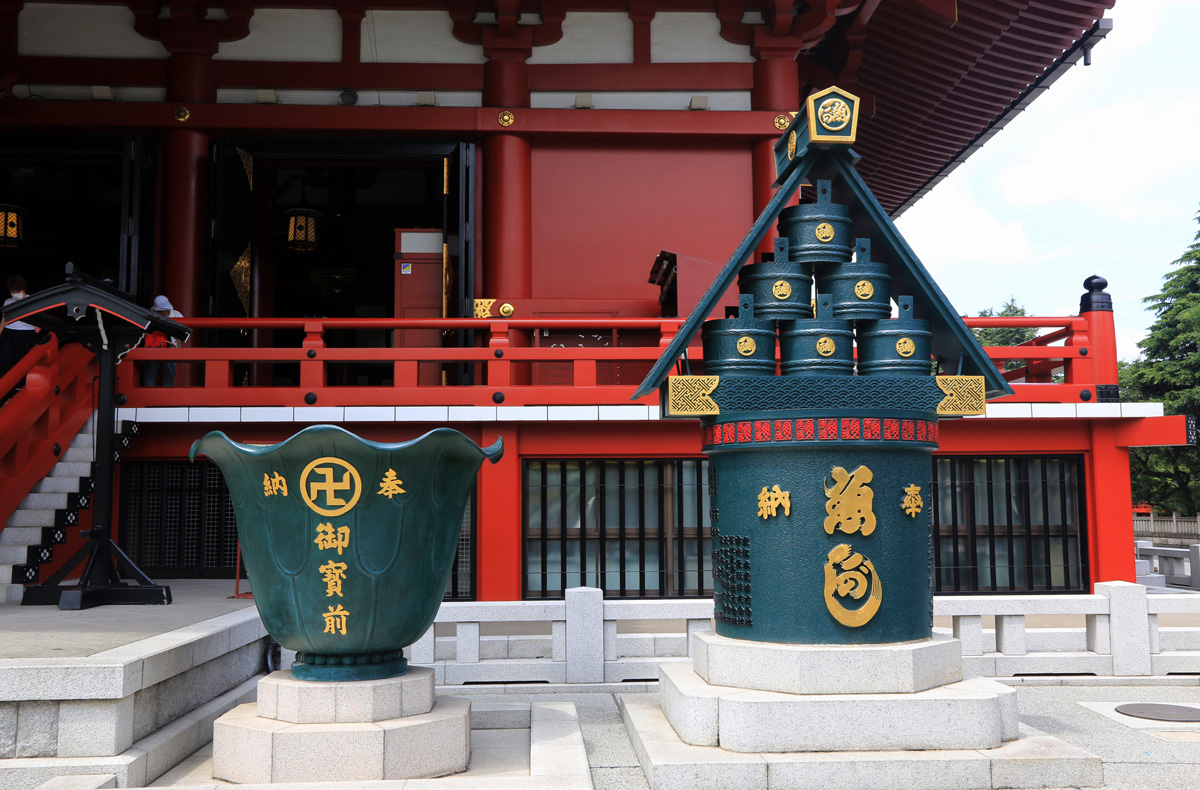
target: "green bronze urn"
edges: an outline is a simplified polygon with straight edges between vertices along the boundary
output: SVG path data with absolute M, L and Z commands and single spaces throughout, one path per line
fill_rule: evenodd
M 376 679 L 404 674 L 407 665 L 401 651 L 422 636 L 434 621 L 448 580 L 465 508 L 483 460 L 497 462 L 504 452 L 501 440 L 485 450 L 457 431 L 441 427 L 409 442 L 387 444 L 368 441 L 333 425 L 319 425 L 306 428 L 278 445 L 262 446 L 240 444 L 215 430 L 193 444 L 190 456 L 205 455 L 222 470 L 235 509 L 244 561 L 262 620 L 269 634 L 282 646 L 298 652 L 292 675 L 298 679 L 328 681 Z

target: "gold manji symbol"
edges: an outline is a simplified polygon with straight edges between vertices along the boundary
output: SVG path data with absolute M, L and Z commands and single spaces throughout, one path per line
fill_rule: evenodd
M 896 343 L 896 350 L 899 355 L 906 358 L 912 356 L 915 351 L 915 343 L 909 337 L 902 337 Z
M 818 120 L 823 127 L 831 131 L 839 131 L 845 127 L 851 118 L 850 108 L 841 98 L 829 98 L 818 107 Z
M 859 280 L 854 287 L 854 295 L 860 299 L 865 300 L 872 298 L 874 292 L 874 286 L 870 281 L 864 280 Z
M 775 117 L 774 124 L 777 129 L 781 131 L 786 129 L 790 123 L 790 119 L 788 115 L 784 114 L 780 114 Z
M 353 466 L 343 460 L 332 457 L 322 457 L 308 464 L 303 471 L 300 480 L 300 490 L 304 501 L 314 512 L 327 517 L 339 516 L 351 510 L 357 502 L 362 492 L 362 486 L 359 474 Z M 310 483 L 310 473 L 314 479 Z
M 827 243 L 835 238 L 835 232 L 833 226 L 828 223 L 820 223 L 815 230 L 815 236 L 819 242 Z
M 778 300 L 787 300 L 791 295 L 792 289 L 789 283 L 783 280 L 777 280 L 772 287 L 772 293 Z
M 794 158 L 797 148 L 797 136 L 794 129 L 789 135 L 788 140 L 787 152 L 789 161 Z
M 742 336 L 737 340 L 736 345 L 737 351 L 744 356 L 750 356 L 754 354 L 756 350 L 756 343 L 753 338 L 746 336 Z
M 512 125 L 515 121 L 515 115 L 510 111 L 506 110 L 499 113 L 498 118 L 498 123 L 502 126 L 507 127 Z
M 186 106 L 180 105 L 173 110 L 173 118 L 178 122 L 183 123 L 189 120 L 190 116 L 190 111 Z
M 834 340 L 826 335 L 817 340 L 816 345 L 817 352 L 822 356 L 827 357 L 833 354 L 836 350 L 836 345 Z

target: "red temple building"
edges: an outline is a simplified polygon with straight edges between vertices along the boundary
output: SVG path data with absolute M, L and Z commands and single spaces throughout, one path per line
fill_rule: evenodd
M 59 284 L 66 261 L 114 283 L 144 307 L 164 293 L 194 332 L 184 348 L 133 349 L 118 368 L 123 434 L 115 519 L 119 544 L 153 577 L 233 576 L 237 553 L 236 526 L 221 475 L 210 463 L 186 461 L 192 441 L 217 428 L 242 442 L 276 443 L 308 424 L 332 422 L 376 441 L 401 441 L 446 424 L 484 445 L 504 438 L 504 460 L 481 471 L 447 597 L 486 600 L 559 597 L 568 586 L 602 586 L 609 597 L 711 595 L 707 482 L 698 420 L 661 419 L 658 397 L 629 398 L 772 194 L 774 143 L 808 93 L 836 84 L 863 98 L 858 169 L 886 210 L 896 215 L 921 197 L 1099 43 L 1113 0 L 522 0 L 341 0 L 57 3 L 0 0 L 0 269 L 25 276 L 34 292 Z M 1161 405 L 1120 402 L 1112 308 L 1102 281 L 1091 279 L 1078 316 L 967 320 L 969 326 L 1035 326 L 1043 333 L 1025 346 L 987 349 L 1016 392 L 977 417 L 943 422 L 932 472 L 937 591 L 1076 591 L 1135 576 L 1128 447 L 1188 442 L 1186 418 L 1163 416 Z M 0 412 L 0 575 L 11 602 L 72 555 L 88 522 L 89 449 L 75 441 L 94 411 L 94 359 L 85 349 L 51 340 L 0 379 L 4 394 L 26 379 Z M 154 361 L 177 365 L 175 387 L 142 387 L 140 367 Z M 686 364 L 702 364 L 698 342 Z

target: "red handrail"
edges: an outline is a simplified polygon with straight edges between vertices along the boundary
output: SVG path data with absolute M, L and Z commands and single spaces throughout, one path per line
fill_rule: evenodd
M 0 387 L 7 394 L 24 375 L 27 384 L 0 408 L 0 530 L 37 481 L 50 472 L 71 440 L 86 423 L 93 410 L 92 400 L 95 374 L 94 355 L 78 344 L 70 344 L 60 349 L 55 338 L 51 337 L 49 341 L 34 348 L 10 372 L 0 379 Z

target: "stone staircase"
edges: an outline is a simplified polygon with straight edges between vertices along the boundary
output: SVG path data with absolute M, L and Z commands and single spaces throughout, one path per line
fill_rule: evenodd
M 93 482 L 95 435 L 95 414 L 75 436 L 50 473 L 37 483 L 5 523 L 4 529 L 0 531 L 0 589 L 3 603 L 20 603 L 24 585 L 41 581 L 39 567 L 53 559 L 55 546 L 66 543 L 69 530 L 78 526 L 80 510 L 90 507 Z M 137 432 L 136 423 L 122 422 L 115 448 L 117 457 Z

